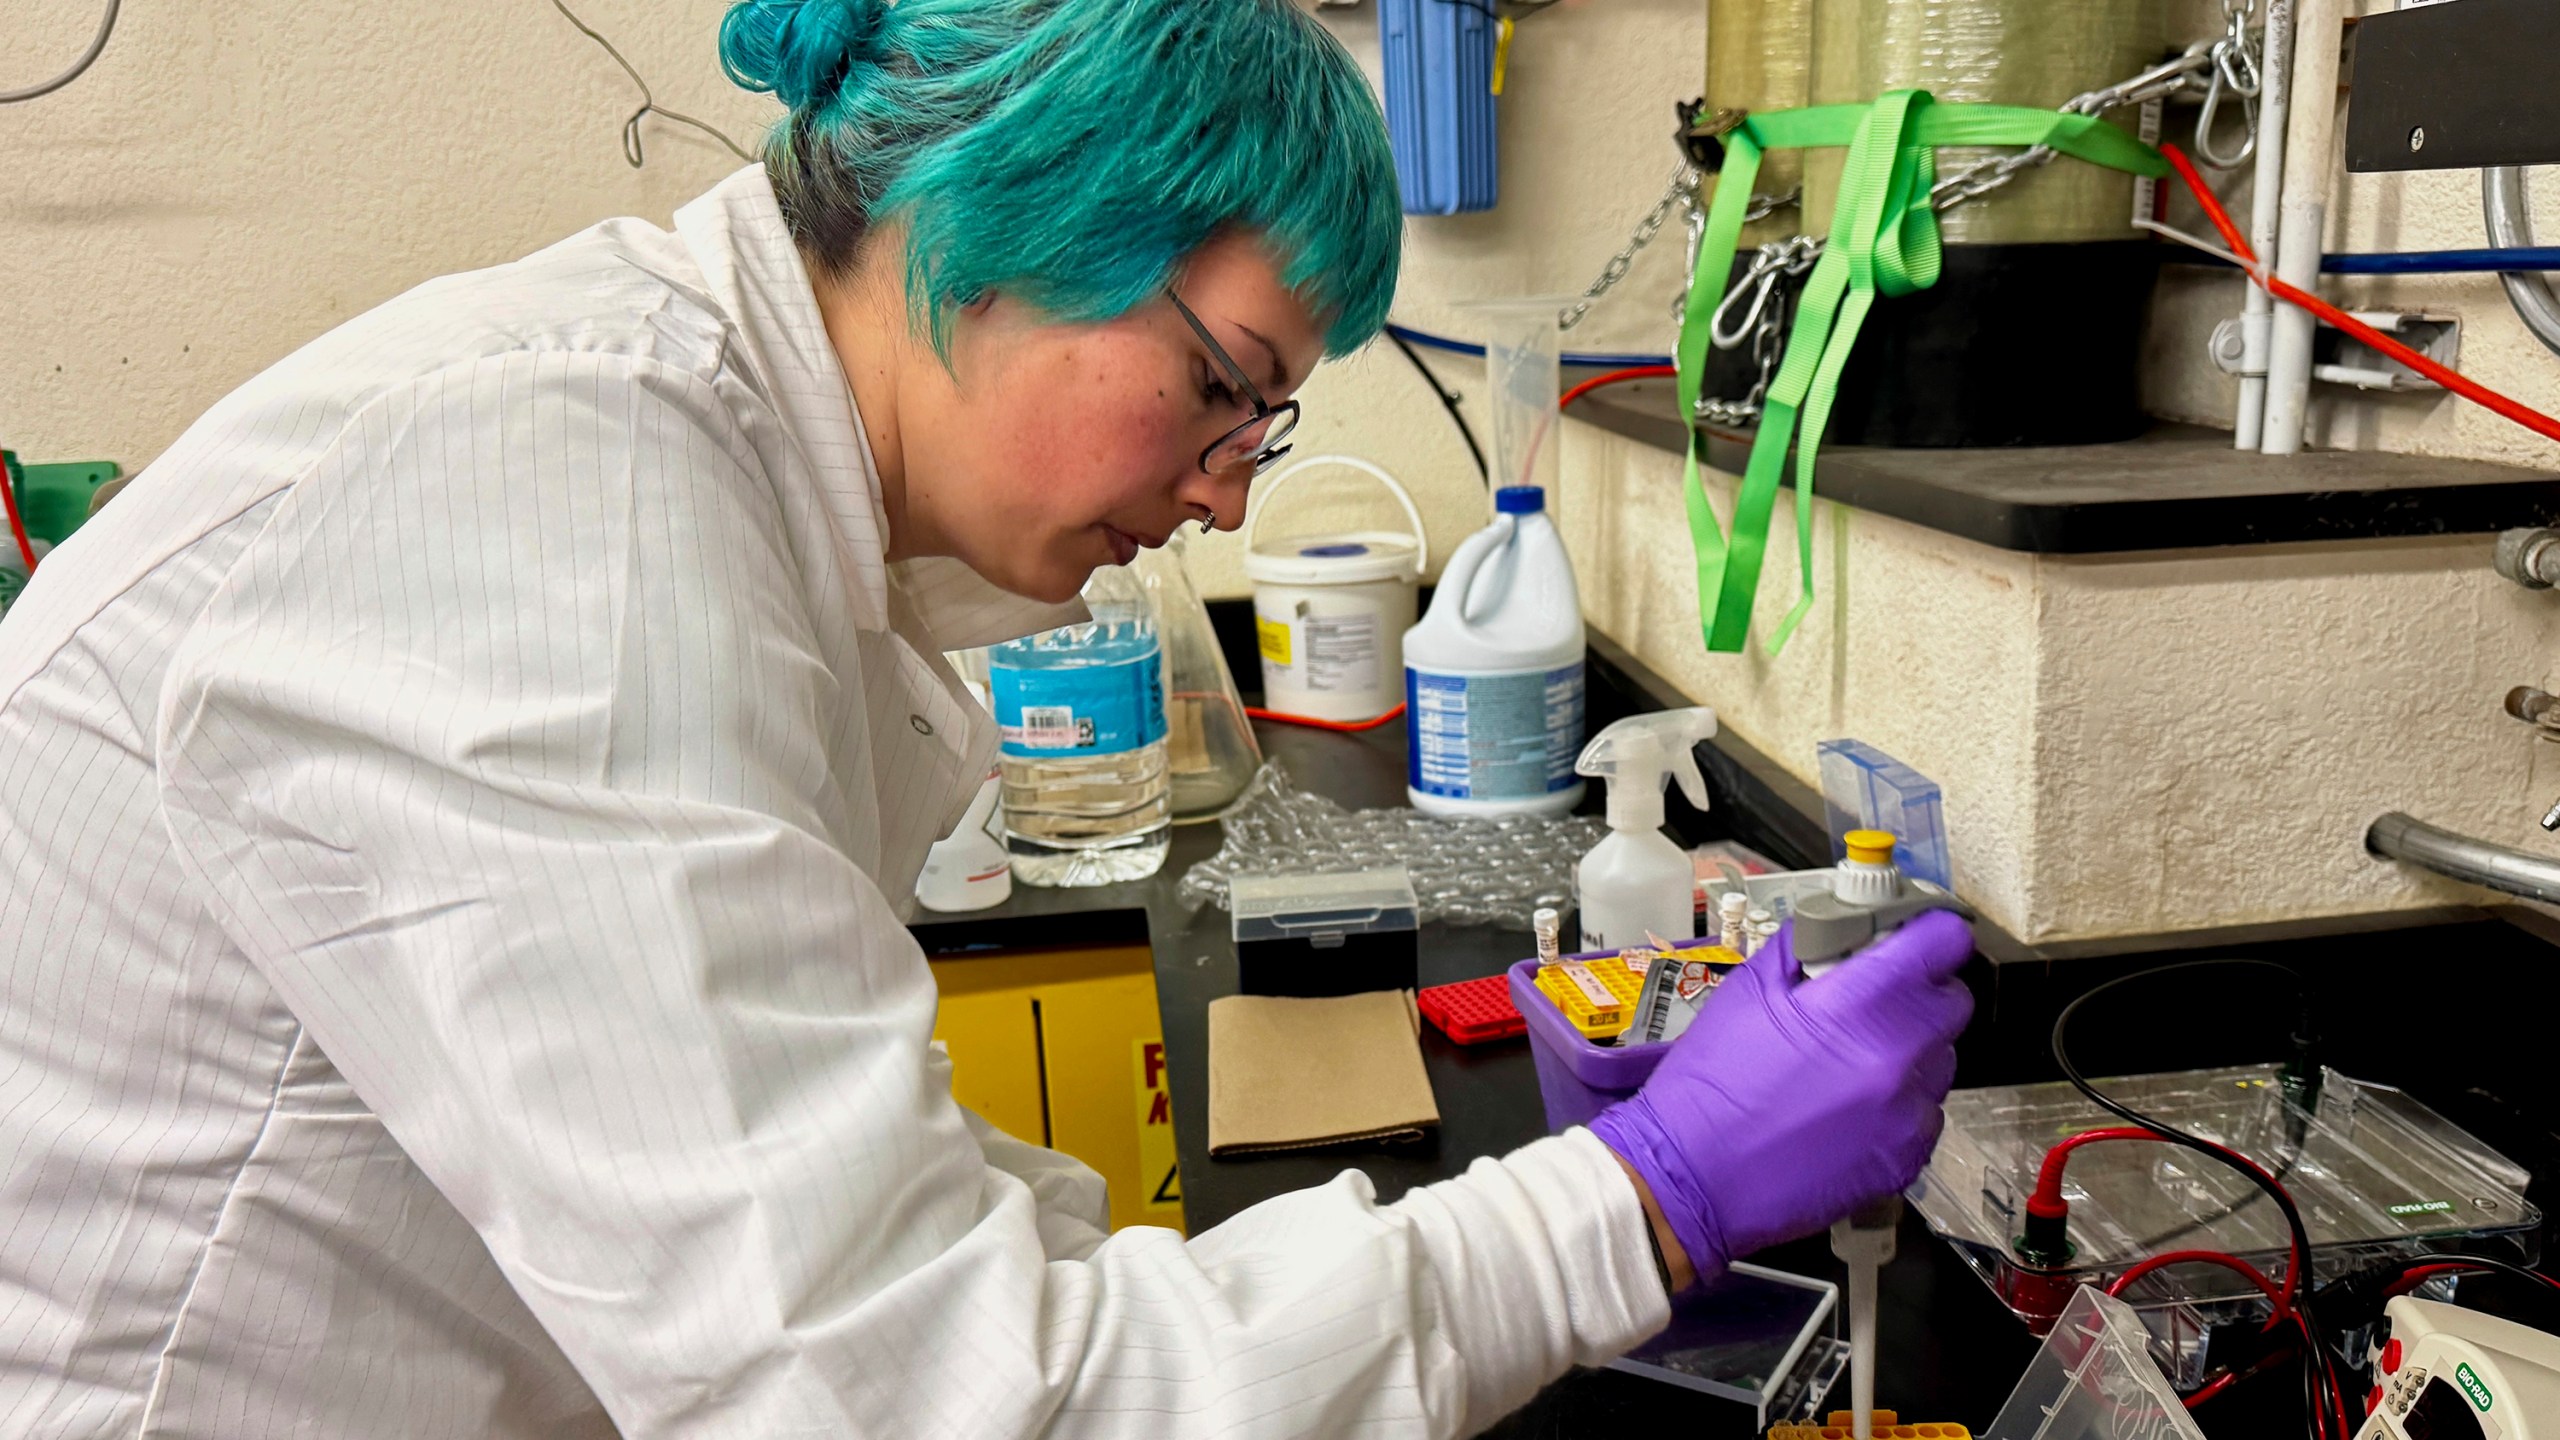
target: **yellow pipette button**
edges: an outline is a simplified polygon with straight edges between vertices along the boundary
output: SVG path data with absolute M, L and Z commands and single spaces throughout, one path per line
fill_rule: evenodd
M 1897 839 L 1892 833 L 1876 830 L 1860 829 L 1848 832 L 1843 838 L 1848 857 L 1853 862 L 1878 865 L 1891 863 Z

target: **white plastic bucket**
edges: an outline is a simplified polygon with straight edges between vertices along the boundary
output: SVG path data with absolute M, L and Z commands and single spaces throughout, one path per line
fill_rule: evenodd
M 1418 584 L 1428 562 L 1427 540 L 1420 516 L 1405 488 L 1372 462 L 1346 455 L 1312 456 L 1287 466 L 1259 487 L 1245 527 L 1245 570 L 1252 583 L 1266 707 L 1281 713 L 1337 722 L 1367 721 L 1387 714 L 1404 701 L 1402 639 L 1416 619 Z M 1325 466 L 1341 466 L 1367 475 L 1389 491 L 1412 526 L 1407 534 L 1371 531 L 1256 541 L 1257 528 L 1286 484 L 1306 471 Z

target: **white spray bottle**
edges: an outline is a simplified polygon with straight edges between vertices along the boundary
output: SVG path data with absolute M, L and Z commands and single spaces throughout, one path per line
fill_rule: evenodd
M 1579 774 L 1608 780 L 1607 817 L 1612 832 L 1584 856 L 1577 870 L 1582 940 L 1585 949 L 1622 948 L 1646 943 L 1647 932 L 1669 939 L 1686 939 L 1697 931 L 1694 906 L 1695 869 L 1690 855 L 1663 833 L 1665 776 L 1676 776 L 1691 804 L 1706 810 L 1710 799 L 1692 747 L 1717 733 L 1713 710 L 1699 707 L 1634 716 L 1606 727 L 1583 751 L 1575 767 Z

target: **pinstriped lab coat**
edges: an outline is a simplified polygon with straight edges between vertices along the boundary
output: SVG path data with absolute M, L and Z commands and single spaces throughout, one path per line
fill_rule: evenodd
M 1188 1242 L 1159 1229 L 1103 1237 L 1100 1181 L 1074 1162 L 996 1134 L 956 1105 L 928 1041 L 936 991 L 900 919 L 927 846 L 958 817 L 992 753 L 991 730 L 938 653 L 1044 628 L 1069 614 L 1001 594 L 952 561 L 889 565 L 866 442 L 770 188 L 748 169 L 679 213 L 675 231 L 613 221 L 510 266 L 433 282 L 328 335 L 226 398 L 43 568 L 0 636 L 0 1436 L 412 1437 L 1456 1434 L 1487 1423 L 1564 1368 L 1626 1347 L 1666 1318 L 1632 1191 L 1598 1142 L 1577 1130 L 1382 1208 L 1358 1175 L 1274 1201 Z

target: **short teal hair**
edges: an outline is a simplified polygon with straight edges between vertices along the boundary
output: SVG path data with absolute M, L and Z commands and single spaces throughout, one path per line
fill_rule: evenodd
M 1318 23 L 1285 0 L 741 0 L 723 17 L 722 66 L 740 86 L 774 93 L 791 111 L 766 142 L 764 160 L 800 249 L 829 274 L 850 270 L 876 221 L 904 222 L 909 303 L 939 349 L 958 310 L 991 289 L 1016 296 L 1063 322 L 1111 319 L 1160 295 L 1188 254 L 1228 226 L 1254 231 L 1281 260 L 1283 282 L 1311 305 L 1336 355 L 1360 346 L 1384 324 L 1398 270 L 1402 223 L 1395 172 L 1379 106 L 1354 61 Z

